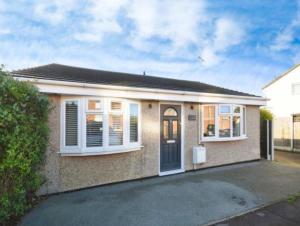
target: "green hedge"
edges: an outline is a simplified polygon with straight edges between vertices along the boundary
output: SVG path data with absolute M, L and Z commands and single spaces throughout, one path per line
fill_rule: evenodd
M 11 219 L 22 215 L 31 206 L 36 190 L 40 187 L 42 180 L 40 173 L 40 167 L 43 161 L 45 152 L 48 142 L 48 136 L 49 132 L 48 125 L 48 115 L 50 111 L 50 105 L 47 97 L 39 93 L 37 89 L 32 85 L 26 82 L 17 81 L 12 78 L 9 73 L 5 72 L 0 67 L 0 224 L 5 224 Z
M 264 108 L 261 108 L 260 110 L 260 114 L 261 120 L 272 120 L 273 118 L 273 113 L 270 111 Z

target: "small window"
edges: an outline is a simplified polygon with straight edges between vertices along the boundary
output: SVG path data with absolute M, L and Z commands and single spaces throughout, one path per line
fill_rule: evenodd
M 203 130 L 204 137 L 214 137 L 215 135 L 215 106 L 204 106 L 203 118 L 205 119 L 203 120 L 204 126 L 204 132 Z
M 164 115 L 165 116 L 177 116 L 177 114 L 176 110 L 172 108 L 169 108 L 165 110 Z
M 177 120 L 173 120 L 172 123 L 172 133 L 173 131 L 172 137 L 173 135 L 172 139 L 177 139 L 178 137 L 178 121 Z
M 220 105 L 219 108 L 219 113 L 222 114 L 230 114 L 231 110 L 231 106 L 229 105 Z
M 292 94 L 295 95 L 300 95 L 300 84 L 292 84 Z
M 130 104 L 130 136 L 130 142 L 137 142 L 138 140 L 138 108 L 138 104 Z
M 111 104 L 111 110 L 114 111 L 121 111 L 122 109 L 122 103 L 120 102 L 112 101 Z
M 65 145 L 68 146 L 77 146 L 78 144 L 78 102 L 76 101 L 66 101 L 65 104 Z
M 164 120 L 163 123 L 163 138 L 165 139 L 169 139 L 169 121 L 168 120 Z
M 99 100 L 88 100 L 88 110 L 93 111 L 98 111 L 102 110 L 101 107 L 101 101 Z
M 202 141 L 226 140 L 241 138 L 246 138 L 246 107 L 241 105 L 229 104 L 211 104 L 207 105 L 203 105 L 202 112 Z
M 234 106 L 234 113 L 240 113 L 241 111 L 241 110 L 240 106 Z

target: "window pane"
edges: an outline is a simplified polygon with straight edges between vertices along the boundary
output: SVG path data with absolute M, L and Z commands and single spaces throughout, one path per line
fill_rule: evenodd
M 89 100 L 88 103 L 88 110 L 101 110 L 101 101 L 99 100 Z
M 236 137 L 240 136 L 240 116 L 233 116 L 233 136 Z
M 130 142 L 137 142 L 138 140 L 138 104 L 130 104 Z
M 219 110 L 220 114 L 226 114 L 230 113 L 230 105 L 220 105 L 219 107 L 220 109 Z
M 240 113 L 240 107 L 239 106 L 235 106 L 234 109 L 234 113 Z
M 172 137 L 173 135 L 172 139 L 177 139 L 178 137 L 178 121 L 177 120 L 173 120 L 172 123 L 172 128 L 173 132 Z
M 295 95 L 300 95 L 300 84 L 292 84 L 292 94 Z
M 169 121 L 165 120 L 163 122 L 163 138 L 165 139 L 169 139 Z
M 230 137 L 230 116 L 219 116 L 219 136 L 222 137 Z
M 122 103 L 120 102 L 112 101 L 111 104 L 111 110 L 122 110 Z
M 109 117 L 109 145 L 123 145 L 123 115 L 116 115 L 110 114 Z
M 78 102 L 76 101 L 66 101 L 65 106 L 65 145 L 68 146 L 77 146 L 78 144 Z
M 246 109 L 244 106 L 243 111 L 243 133 L 245 136 L 246 132 Z
M 204 111 L 203 115 L 204 119 L 204 127 L 203 136 L 206 137 L 210 137 L 215 136 L 215 106 L 204 106 Z
M 172 108 L 169 108 L 165 110 L 164 115 L 165 116 L 177 116 L 177 114 L 176 110 Z
M 86 146 L 89 147 L 98 147 L 103 145 L 103 117 L 102 115 L 90 114 L 86 116 Z

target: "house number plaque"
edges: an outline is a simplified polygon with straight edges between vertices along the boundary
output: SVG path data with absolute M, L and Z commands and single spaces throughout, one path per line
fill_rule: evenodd
M 188 115 L 188 120 L 191 121 L 196 121 L 196 115 Z

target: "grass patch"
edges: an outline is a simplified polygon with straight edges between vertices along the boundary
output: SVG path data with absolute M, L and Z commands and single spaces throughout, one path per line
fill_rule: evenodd
M 298 200 L 300 197 L 300 192 L 297 193 L 292 195 L 289 195 L 287 201 L 289 201 L 287 202 L 291 204 Z

